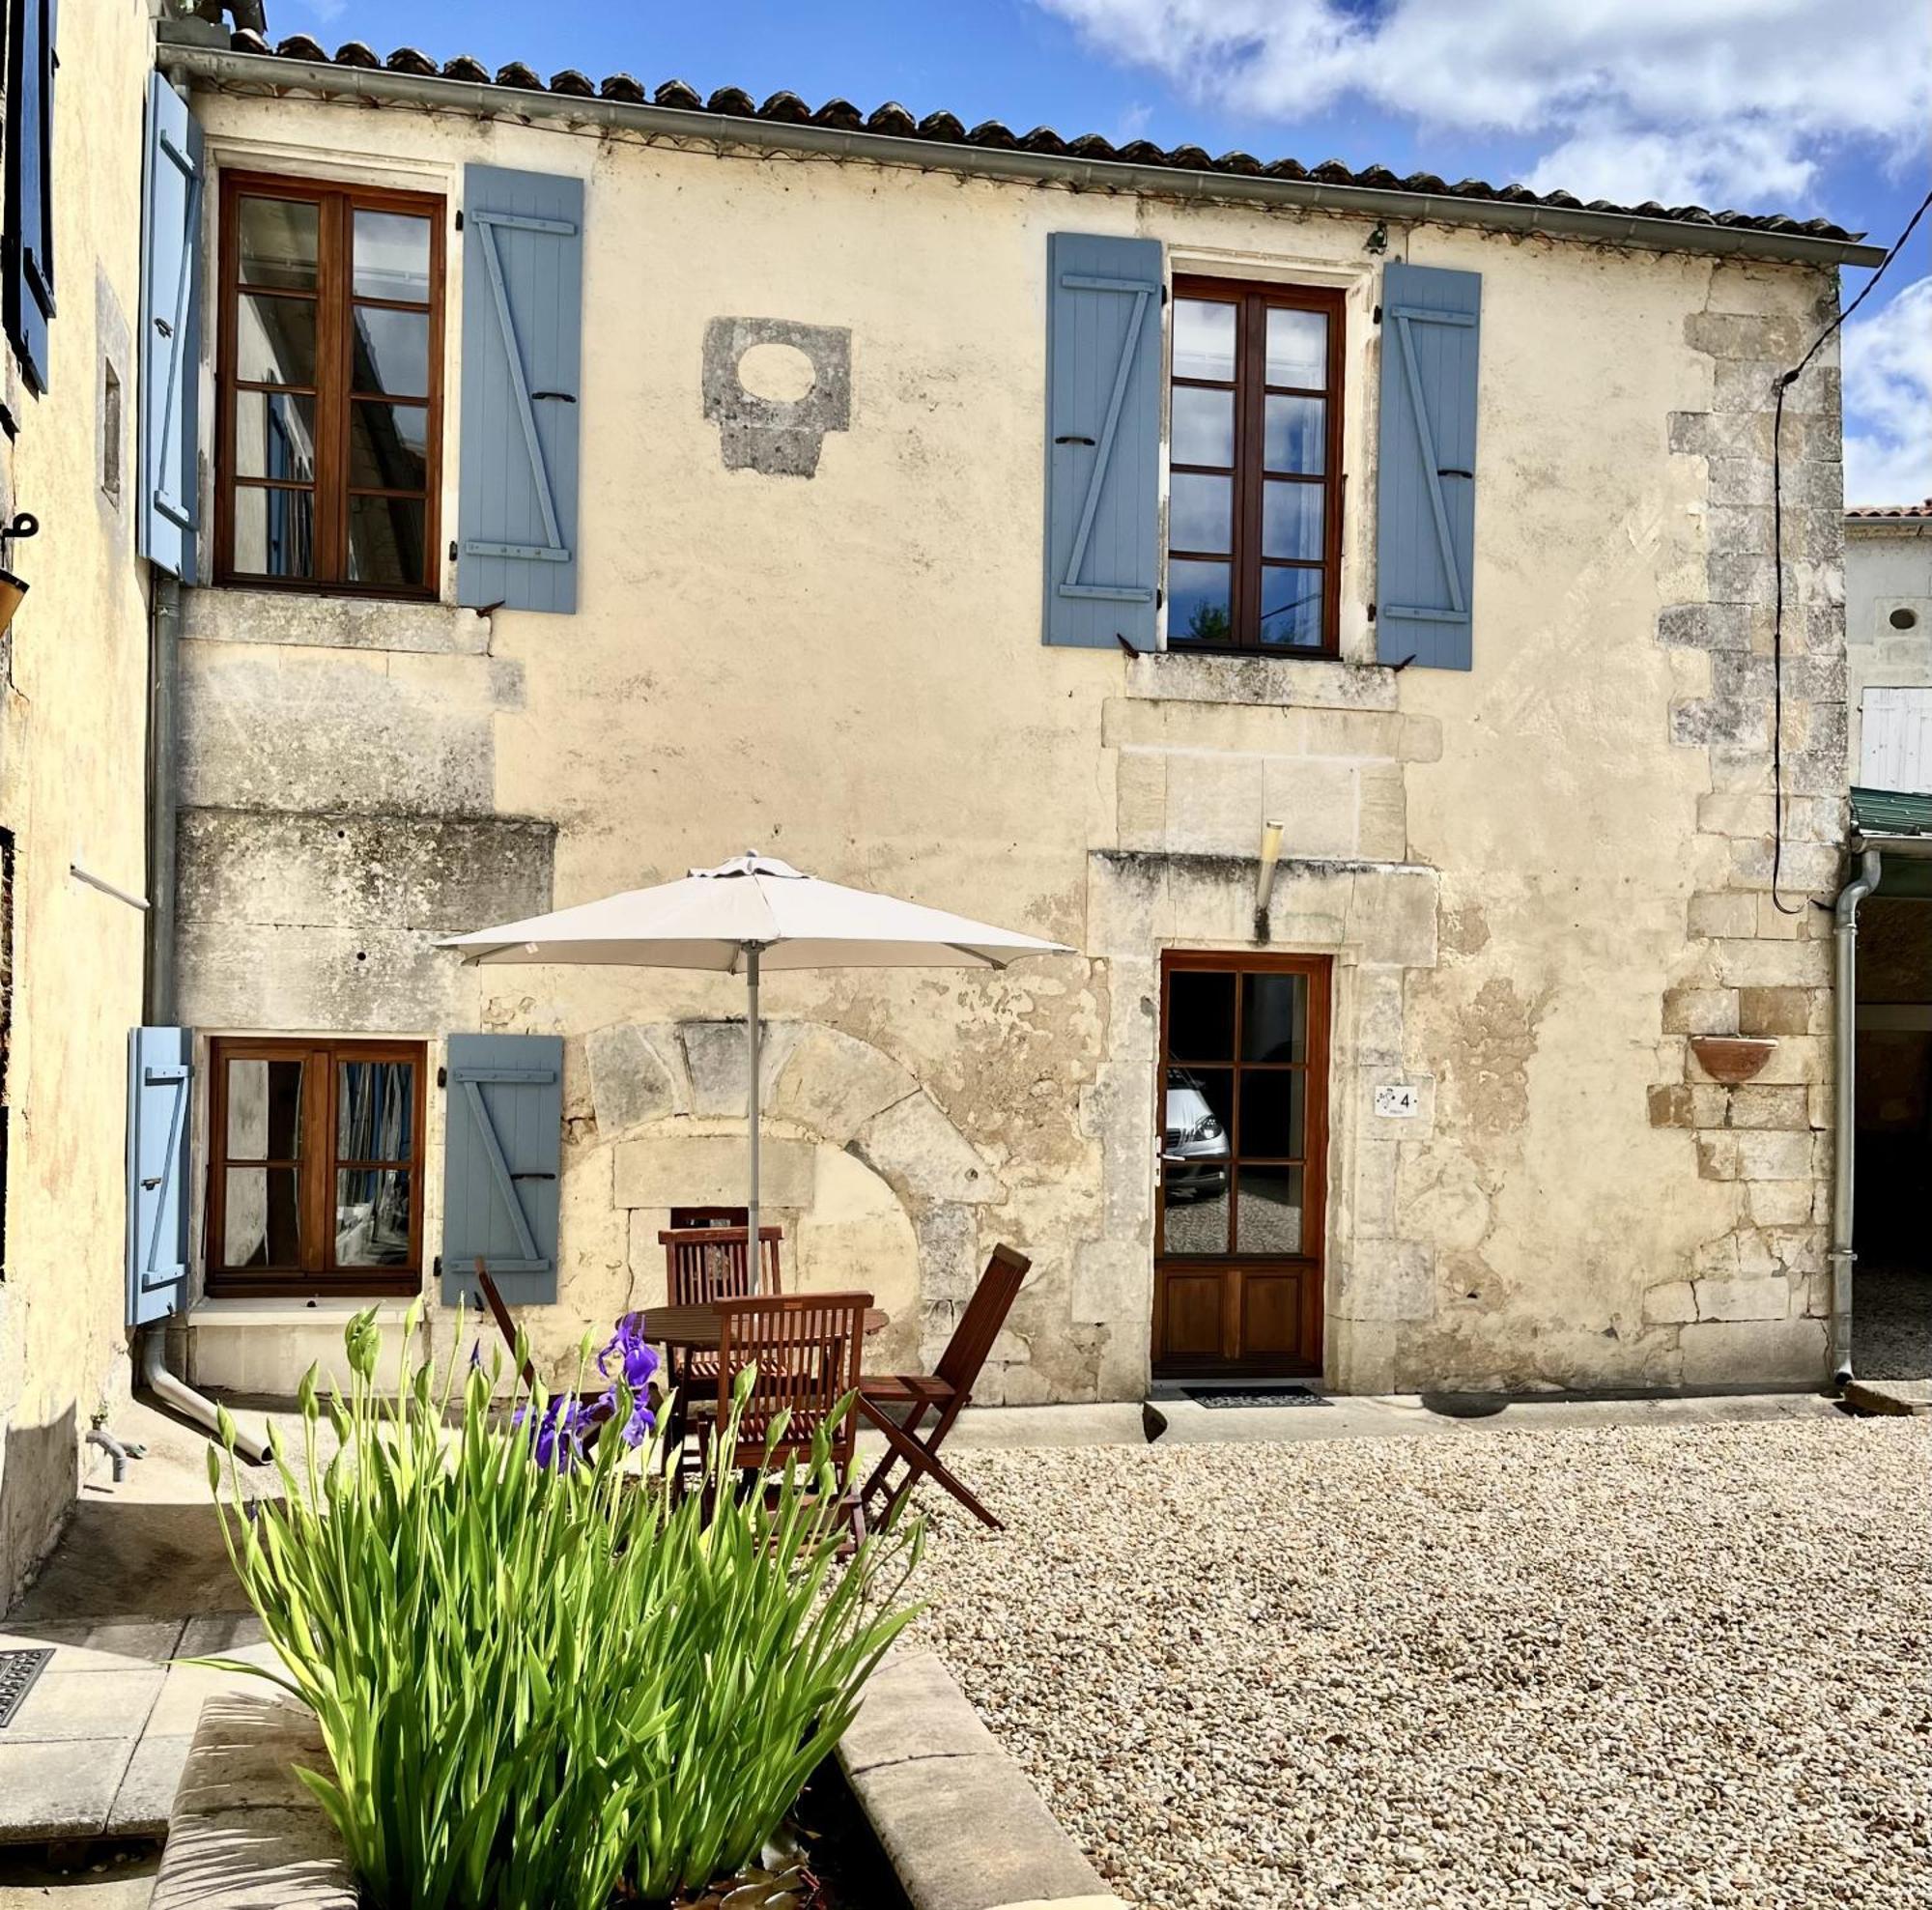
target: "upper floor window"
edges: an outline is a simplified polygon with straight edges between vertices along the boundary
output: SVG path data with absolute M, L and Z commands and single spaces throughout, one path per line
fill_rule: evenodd
M 1337 290 L 1180 278 L 1174 283 L 1167 595 L 1169 647 L 1312 654 L 1336 654 L 1341 540 L 1341 419 L 1343 385 L 1343 294 Z
M 384 595 L 435 595 L 441 397 L 443 259 L 443 201 L 426 195 L 231 174 L 223 180 L 216 571 L 223 582 L 327 587 Z

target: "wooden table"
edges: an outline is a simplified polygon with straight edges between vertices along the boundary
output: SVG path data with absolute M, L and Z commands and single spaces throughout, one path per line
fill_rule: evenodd
M 644 1308 L 634 1316 L 639 1323 L 643 1338 L 648 1342 L 690 1351 L 717 1351 L 721 1343 L 721 1320 L 715 1305 L 667 1305 Z M 871 1307 L 867 1310 L 864 1329 L 867 1336 L 879 1333 L 890 1324 L 890 1315 L 883 1309 Z

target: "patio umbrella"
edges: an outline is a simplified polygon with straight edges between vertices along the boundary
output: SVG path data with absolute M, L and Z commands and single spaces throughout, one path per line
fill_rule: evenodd
M 742 973 L 747 981 L 750 1064 L 748 1259 L 755 1282 L 758 1269 L 760 1083 L 759 988 L 762 972 L 833 967 L 1001 968 L 1024 955 L 1072 953 L 1059 944 L 911 902 L 810 877 L 781 860 L 749 853 L 711 869 L 694 869 L 681 880 L 621 894 L 550 914 L 444 939 L 440 944 L 479 964 L 620 965 Z

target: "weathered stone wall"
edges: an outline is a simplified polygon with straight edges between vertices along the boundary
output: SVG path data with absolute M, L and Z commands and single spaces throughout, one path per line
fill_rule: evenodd
M 135 896 L 145 891 L 147 610 L 134 542 L 139 245 L 143 121 L 152 32 L 146 0 L 91 0 L 61 11 L 51 157 L 58 309 L 49 328 L 49 389 L 38 398 L 25 385 L 10 347 L 0 343 L 9 428 L 0 442 L 0 522 L 24 509 L 41 520 L 40 535 L 12 545 L 7 562 L 31 587 L 0 647 L 0 825 L 14 837 L 12 974 L 4 1091 L 7 1113 L 5 1267 L 0 1268 L 0 1611 L 53 1540 L 83 1476 L 85 1432 L 126 1399 L 128 1380 L 123 1292 L 128 1030 L 142 1017 L 143 915 L 71 874 L 74 864 Z
M 756 845 L 816 871 L 1055 936 L 1081 952 L 993 976 L 861 972 L 770 977 L 770 1186 L 805 1283 L 902 1296 L 886 1357 L 934 1356 L 988 1247 L 1009 1239 L 1035 1260 L 983 1398 L 1132 1398 L 1148 1381 L 1160 951 L 1252 947 L 1255 862 L 1264 820 L 1287 826 L 1269 942 L 1334 957 L 1325 1372 L 1344 1386 L 1665 1385 L 1802 1377 L 1809 1275 L 1783 1271 L 1778 1327 L 1671 1315 L 1668 1290 L 1716 1280 L 1717 1241 L 1804 1260 L 1821 1160 L 1788 1096 L 1689 1097 L 1684 990 L 1786 1015 L 1820 944 L 1760 924 L 1763 869 L 1721 807 L 1763 789 L 1769 734 L 1741 708 L 1767 696 L 1759 507 L 1730 497 L 1763 448 L 1768 389 L 1718 353 L 1733 316 L 1775 356 L 1817 321 L 1819 274 L 1389 223 L 1389 255 L 1484 274 L 1473 671 L 1378 668 L 1372 620 L 1379 262 L 1357 219 L 1064 193 L 867 167 L 680 152 L 613 138 L 299 100 L 204 100 L 217 165 L 303 164 L 454 193 L 468 159 L 587 178 L 581 608 L 569 618 L 202 593 L 188 624 L 183 908 L 184 1014 L 205 1030 L 506 1028 L 564 1035 L 563 1304 L 532 1322 L 551 1355 L 663 1280 L 656 1232 L 672 1205 L 738 1204 L 742 984 L 686 973 L 454 967 L 431 934 L 659 880 Z M 1175 270 L 1307 280 L 1345 295 L 1347 485 L 1339 662 L 1050 650 L 1039 642 L 1045 238 L 1069 228 L 1160 238 Z M 1833 702 L 1834 550 L 1809 500 L 1794 528 L 1793 883 L 1827 883 Z M 837 389 L 811 408 L 746 355 L 732 393 L 720 356 L 790 338 Z M 1793 415 L 1810 499 L 1836 397 L 1822 368 Z M 1763 1088 L 1822 1088 L 1831 1059 L 1807 1035 Z M 1376 1115 L 1376 1086 L 1413 1087 L 1414 1119 Z M 407 868 L 441 870 L 409 904 Z

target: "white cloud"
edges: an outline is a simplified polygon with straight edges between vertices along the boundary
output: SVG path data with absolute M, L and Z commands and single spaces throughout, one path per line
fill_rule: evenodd
M 1852 504 L 1912 503 L 1932 497 L 1932 275 L 1911 282 L 1873 315 L 1855 318 L 1844 328 L 1842 356 L 1846 413 L 1850 422 L 1845 446 L 1846 501 Z
M 1532 135 L 1551 143 L 1534 172 L 1541 185 L 1627 201 L 1712 196 L 1761 209 L 1804 201 L 1820 143 L 1845 138 L 1873 142 L 1894 162 L 1918 152 L 1932 106 L 1932 45 L 1919 6 L 1894 0 L 1851 9 L 1841 0 L 1390 0 L 1371 13 L 1340 0 L 1035 0 L 1076 24 L 1105 53 L 1158 71 L 1192 96 L 1284 121 L 1352 101 L 1435 128 Z

